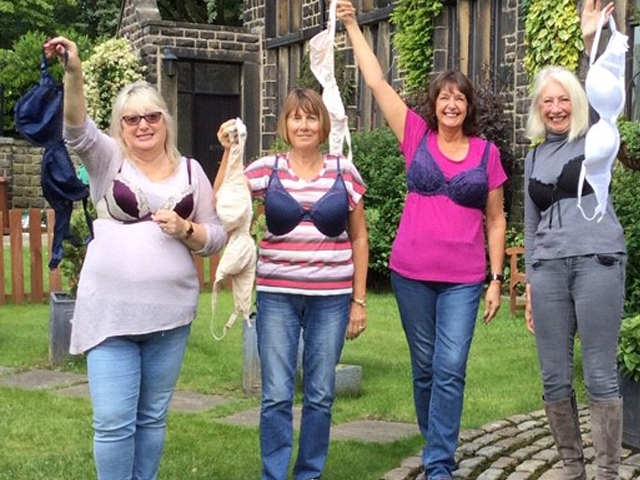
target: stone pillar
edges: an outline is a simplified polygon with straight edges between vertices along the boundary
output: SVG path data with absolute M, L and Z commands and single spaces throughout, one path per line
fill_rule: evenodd
M 242 387 L 244 392 L 247 396 L 256 397 L 261 395 L 261 374 L 257 343 L 257 335 L 255 321 L 255 315 L 252 314 L 250 324 L 246 321 L 242 321 L 243 329 L 243 372 Z
M 62 366 L 69 355 L 69 351 L 71 331 L 71 321 L 73 316 L 75 305 L 75 299 L 71 298 L 68 293 L 58 292 L 51 292 L 50 297 L 50 320 L 49 359 L 50 365 L 54 367 Z

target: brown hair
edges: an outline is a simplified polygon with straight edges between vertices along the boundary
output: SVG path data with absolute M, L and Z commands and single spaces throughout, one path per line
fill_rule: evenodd
M 317 115 L 320 120 L 321 129 L 320 134 L 320 143 L 325 142 L 329 136 L 331 128 L 330 116 L 321 96 L 314 90 L 307 88 L 294 88 L 287 96 L 284 102 L 277 126 L 277 133 L 287 144 L 291 144 L 287 132 L 287 119 L 291 114 L 300 110 L 308 114 L 312 114 Z
M 441 73 L 430 83 L 424 108 L 425 118 L 430 129 L 436 131 L 438 130 L 438 124 L 435 111 L 436 101 L 439 95 L 443 89 L 448 89 L 455 87 L 466 96 L 467 103 L 467 114 L 462 126 L 463 133 L 468 136 L 473 136 L 477 135 L 479 130 L 477 116 L 477 95 L 474 87 L 466 75 L 461 72 L 454 70 L 448 70 Z

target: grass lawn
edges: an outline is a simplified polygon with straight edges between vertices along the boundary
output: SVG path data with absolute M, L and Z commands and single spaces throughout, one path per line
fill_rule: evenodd
M 238 322 L 221 342 L 214 341 L 210 332 L 210 295 L 202 294 L 198 318 L 194 324 L 178 388 L 235 397 L 238 401 L 202 413 L 192 414 L 171 412 L 167 440 L 160 478 L 164 480 L 202 479 L 243 480 L 259 478 L 260 464 L 257 428 L 241 428 L 217 423 L 216 418 L 259 404 L 257 399 L 247 399 L 242 392 L 242 326 Z M 91 408 L 88 400 L 62 397 L 46 391 L 23 391 L 0 387 L 0 480 L 58 480 L 95 478 L 92 456 Z M 534 338 L 525 329 L 522 313 L 512 319 L 505 301 L 499 316 L 489 326 L 478 322 L 469 362 L 463 428 L 473 428 L 518 413 L 525 413 L 542 408 L 540 383 Z M 363 366 L 362 395 L 358 397 L 339 397 L 334 405 L 334 423 L 363 419 L 380 419 L 414 423 L 410 367 L 407 348 L 393 296 L 389 294 L 369 294 L 369 327 L 362 337 L 346 344 L 341 362 Z M 48 305 L 1 306 L 0 323 L 0 365 L 27 369 L 46 366 L 48 345 Z M 399 464 L 403 459 L 418 452 L 422 443 L 419 436 L 383 445 L 346 441 L 333 442 L 324 478 L 329 480 L 376 479 Z M 223 293 L 220 298 L 215 328 L 218 333 L 230 309 L 231 294 Z M 65 367 L 72 371 L 85 371 L 84 363 L 81 358 Z

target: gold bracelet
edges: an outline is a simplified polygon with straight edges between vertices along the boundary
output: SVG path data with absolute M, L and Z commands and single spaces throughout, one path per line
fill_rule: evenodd
M 367 300 L 358 298 L 352 297 L 351 297 L 351 302 L 356 304 L 366 309 L 366 301 Z

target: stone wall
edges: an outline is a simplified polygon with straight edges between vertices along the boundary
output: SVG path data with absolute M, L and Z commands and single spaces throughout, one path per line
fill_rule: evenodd
M 25 209 L 32 208 L 47 208 L 48 204 L 44 198 L 40 184 L 40 167 L 43 153 L 43 149 L 34 146 L 23 140 L 8 138 L 0 138 L 0 176 L 7 178 L 8 196 L 8 207 Z

